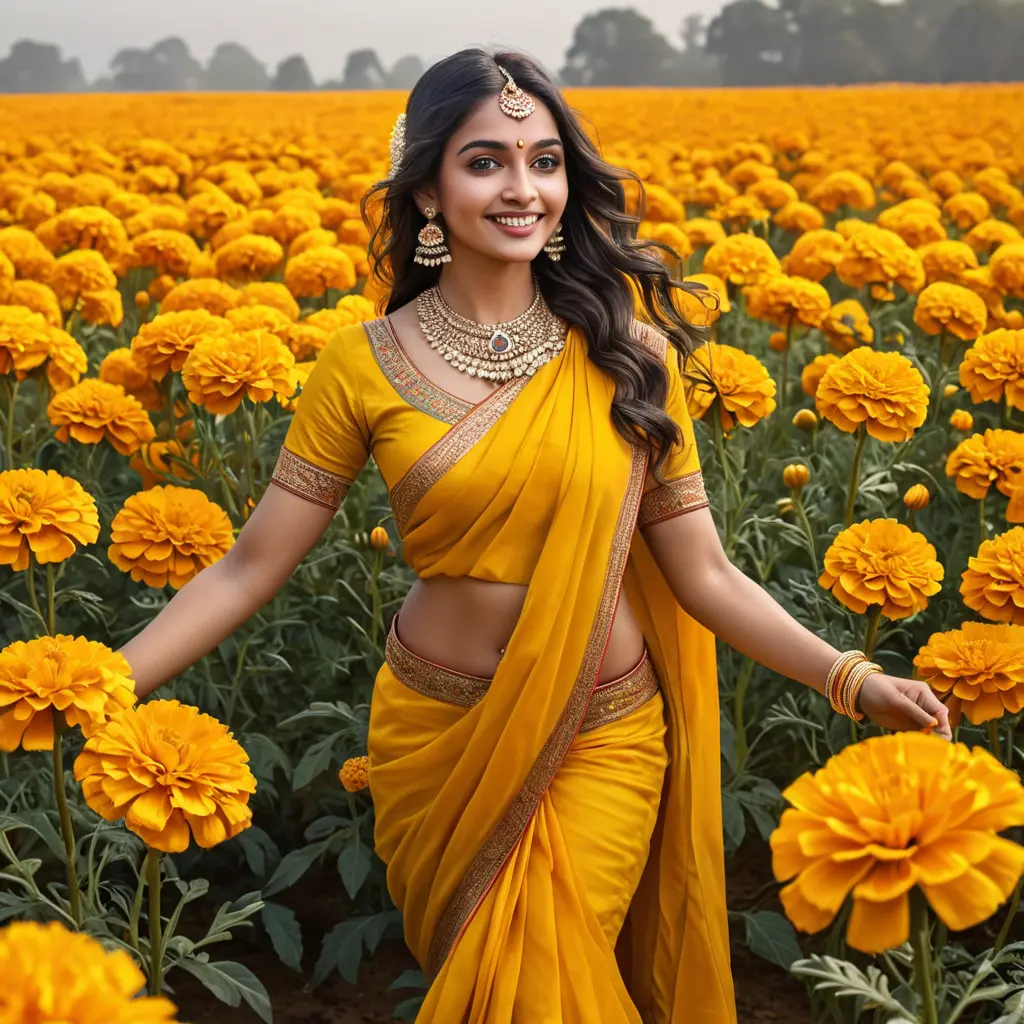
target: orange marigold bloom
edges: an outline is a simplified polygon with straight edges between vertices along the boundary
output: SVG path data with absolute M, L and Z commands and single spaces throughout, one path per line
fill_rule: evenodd
M 1024 822 L 1024 789 L 1016 773 L 1004 767 L 983 747 L 968 748 L 924 733 L 902 732 L 867 739 L 847 747 L 815 773 L 805 773 L 782 793 L 792 807 L 785 810 L 770 841 L 776 880 L 794 880 L 779 893 L 788 918 L 803 932 L 817 932 L 829 924 L 852 892 L 853 902 L 845 939 L 853 948 L 872 954 L 901 946 L 910 936 L 909 892 L 916 886 L 949 929 L 959 931 L 983 922 L 1008 898 L 1024 869 L 1024 849 L 996 833 Z
M 121 220 L 104 208 L 97 206 L 77 206 L 63 211 L 54 218 L 36 228 L 37 237 L 53 252 L 65 249 L 95 249 L 109 262 L 113 262 L 123 253 L 128 244 L 128 235 Z
M 367 788 L 369 784 L 369 758 L 364 756 L 347 759 L 339 771 L 339 780 L 346 791 L 352 793 L 358 792 Z
M 321 296 L 329 289 L 347 291 L 355 286 L 356 276 L 354 264 L 347 254 L 338 249 L 323 247 L 314 247 L 289 260 L 285 268 L 284 283 L 296 298 Z
M 928 335 L 937 335 L 947 332 L 965 341 L 972 341 L 983 332 L 987 323 L 988 313 L 985 303 L 978 295 L 963 286 L 946 282 L 939 282 L 928 286 L 919 294 L 913 320 Z
M 186 203 L 190 234 L 199 239 L 209 239 L 227 223 L 241 219 L 246 215 L 245 207 L 234 200 L 217 186 L 206 183 L 204 190 L 190 197 Z
M 815 413 L 809 409 L 800 409 L 794 415 L 792 422 L 794 426 L 800 429 L 809 431 L 815 429 L 818 425 L 818 419 Z
M 790 277 L 780 274 L 758 285 L 747 288 L 748 311 L 751 316 L 782 326 L 799 325 L 819 328 L 831 309 L 831 300 L 827 291 L 821 284 L 801 277 Z
M 929 180 L 929 186 L 943 197 L 947 198 L 962 191 L 964 187 L 964 183 L 960 176 L 950 169 L 944 169 L 933 174 Z
M 946 475 L 953 478 L 957 490 L 973 498 L 983 499 L 986 495 L 994 482 L 1001 493 L 1008 496 L 1024 479 L 1020 475 L 1024 470 L 1024 433 L 1002 429 L 991 429 L 981 433 L 975 434 L 961 442 L 948 456 L 946 464 Z
M 50 276 L 49 282 L 60 302 L 62 309 L 69 311 L 74 308 L 80 297 L 85 294 L 110 289 L 116 289 L 117 279 L 113 270 L 101 254 L 93 250 L 74 250 L 60 257 L 56 262 Z
M 162 300 L 160 308 L 161 314 L 191 310 L 204 310 L 216 316 L 223 316 L 227 310 L 235 308 L 240 300 L 240 294 L 238 290 L 216 278 L 198 278 L 175 284 Z
M 46 371 L 47 380 L 55 393 L 64 391 L 77 384 L 88 367 L 88 358 L 80 343 L 70 334 L 59 328 L 49 328 L 49 344 Z M 19 370 L 17 377 L 23 379 L 25 374 Z
M 238 307 L 227 312 L 225 317 L 236 331 L 265 330 L 275 335 L 287 345 L 294 324 L 285 313 L 272 306 L 252 304 Z M 333 313 L 325 310 L 320 312 Z
M 189 481 L 195 478 L 200 464 L 199 451 L 193 448 L 187 450 L 180 440 L 171 441 L 155 441 L 143 446 L 130 460 L 129 466 L 138 473 L 142 481 L 143 490 L 149 490 L 161 484 L 177 480 Z
M 233 542 L 232 523 L 222 508 L 208 499 L 201 491 L 173 485 L 155 487 L 130 496 L 112 521 L 109 558 L 117 568 L 130 573 L 133 580 L 158 589 L 168 585 L 177 591 L 203 569 L 217 562 L 228 552 Z
M 859 344 L 871 345 L 874 340 L 874 330 L 867 312 L 858 300 L 848 299 L 839 302 L 832 306 L 822 323 L 821 328 L 832 347 L 844 354 L 850 351 Z
M 44 471 L 31 468 L 0 471 L 0 564 L 10 566 L 15 571 L 27 570 L 31 553 L 39 564 L 57 563 L 71 557 L 80 545 L 95 543 L 99 534 L 99 520 L 95 500 L 75 481 L 52 470 Z
M 332 333 L 342 325 L 339 321 L 337 312 L 333 310 L 323 310 L 311 317 L 292 325 L 287 338 L 288 346 L 298 362 L 316 358 L 319 353 L 326 345 Z
M 339 325 L 345 325 L 372 321 L 376 315 L 374 304 L 361 295 L 352 294 L 343 296 L 338 301 L 335 308 L 340 317 Z M 724 284 L 721 289 L 724 291 Z
M 132 358 L 147 371 L 153 381 L 163 380 L 167 373 L 181 370 L 197 341 L 201 339 L 214 337 L 222 339 L 233 333 L 233 326 L 225 319 L 214 315 L 204 310 L 189 310 L 180 312 L 162 313 L 150 322 L 142 325 L 131 343 Z
M 796 233 L 807 233 L 825 228 L 825 219 L 821 211 L 812 204 L 795 199 L 786 203 L 782 208 L 777 210 L 773 218 L 775 223 L 785 230 Z
M 706 387 L 692 386 L 687 394 L 690 413 L 697 418 L 703 417 L 718 397 L 720 420 L 724 429 L 731 430 L 736 421 L 749 428 L 775 411 L 776 385 L 766 368 L 752 355 L 732 346 L 711 342 L 696 349 L 692 358 L 708 372 L 715 385 L 715 390 Z
M 945 240 L 932 243 L 921 247 L 918 253 L 921 258 L 928 283 L 944 282 L 964 284 L 964 275 L 966 271 L 978 269 L 978 259 L 976 253 L 963 241 Z
M 929 684 L 943 700 L 951 698 L 974 725 L 1001 717 L 1007 712 L 1015 714 L 1024 708 L 1024 628 L 1012 625 L 966 622 L 960 628 L 933 634 L 913 660 L 918 676 Z
M 836 268 L 837 275 L 843 283 L 856 288 L 862 288 L 874 284 L 885 285 L 896 283 L 911 293 L 916 293 L 924 284 L 925 276 L 920 257 L 898 235 L 893 232 L 868 224 L 848 237 L 846 241 L 846 251 Z
M 854 524 L 837 535 L 824 557 L 824 570 L 818 582 L 846 607 L 861 615 L 872 605 L 880 605 L 882 614 L 891 619 L 905 618 L 925 609 L 928 598 L 939 592 L 944 571 L 936 556 L 935 548 L 920 534 L 894 519 L 876 519 Z
M 133 958 L 123 950 L 108 951 L 96 940 L 84 934 L 71 932 L 58 922 L 41 923 L 17 920 L 0 930 L 0 974 L 7 982 L 0 991 L 0 1020 L 14 1024 L 20 1022 L 75 1024 L 175 1024 L 175 1005 L 165 997 L 136 996 L 145 986 L 145 977 Z
M 835 270 L 846 252 L 845 239 L 836 232 L 827 230 L 810 230 L 797 239 L 789 253 L 782 259 L 782 269 L 784 273 L 819 282 Z
M 26 750 L 49 750 L 53 748 L 54 734 L 53 711 L 61 712 L 68 726 L 81 726 L 84 735 L 91 736 L 116 712 L 133 704 L 136 700 L 129 662 L 123 656 L 96 642 L 61 634 L 53 637 L 47 636 L 27 642 L 15 642 L 0 651 L 0 750 L 13 751 L 20 745 Z
M 84 322 L 95 325 L 105 324 L 115 327 L 119 326 L 123 320 L 123 305 L 120 292 L 115 288 L 84 293 L 81 297 L 79 308 L 79 315 Z
M 780 212 L 788 207 L 792 220 L 800 219 L 794 207 L 805 205 L 808 211 L 813 211 L 813 215 L 808 215 L 806 220 L 818 227 L 823 221 L 819 222 L 820 212 L 808 204 L 801 204 L 796 190 L 791 184 L 776 177 L 769 177 L 756 181 L 747 187 L 746 194 L 752 196 L 769 209 Z M 776 224 L 778 219 L 776 214 Z
M 130 347 L 122 347 L 111 350 L 104 358 L 99 368 L 99 379 L 108 383 L 120 386 L 129 394 L 137 398 L 146 410 L 155 410 L 164 407 L 163 398 L 151 379 L 147 371 L 133 359 Z
M 134 266 L 153 268 L 158 275 L 169 275 L 175 278 L 188 275 L 191 264 L 199 255 L 199 249 L 195 241 L 183 231 L 160 228 L 156 228 L 137 235 L 132 240 L 132 262 Z
M 920 372 L 909 359 L 899 353 L 879 352 L 869 347 L 860 347 L 844 356 L 826 370 L 814 395 L 818 413 L 844 431 L 853 433 L 862 422 L 871 436 L 882 441 L 906 441 L 925 420 L 928 406 L 929 389 Z
M 817 390 L 822 378 L 830 367 L 839 361 L 839 357 L 832 354 L 824 354 L 816 357 L 803 368 L 801 375 L 801 384 L 803 392 L 813 398 L 816 394 Z
M 1024 241 L 1005 244 L 998 248 L 992 255 L 988 264 L 994 283 L 1004 294 L 1024 299 Z
M 1024 372 L 1024 330 L 998 329 L 982 336 L 968 349 L 959 368 L 959 383 L 968 390 L 974 403 L 989 401 L 1000 402 L 1004 400 L 1017 409 L 1024 409 L 1024 385 L 1020 382 Z
M 276 240 L 262 235 L 247 234 L 226 243 L 215 251 L 214 260 L 217 276 L 224 280 L 234 284 L 242 284 L 261 280 L 281 265 L 284 258 L 284 250 Z
M 1018 526 L 981 544 L 976 555 L 968 560 L 968 568 L 962 575 L 960 590 L 965 605 L 989 620 L 1012 623 L 1016 625 L 1024 625 L 1024 527 Z
M 98 444 L 105 439 L 122 455 L 131 455 L 143 444 L 155 438 L 155 429 L 141 403 L 118 386 L 90 377 L 54 396 L 49 403 L 47 413 L 50 423 L 57 427 L 56 436 L 59 441 L 66 443 L 70 437 L 81 443 Z
M 749 234 L 738 234 L 727 237 L 711 246 L 704 257 L 703 272 L 716 275 L 724 281 L 739 285 L 758 284 L 780 273 L 781 268 L 777 258 L 766 241 Z
M 49 355 L 52 328 L 40 314 L 20 306 L 0 306 L 0 375 L 7 374 L 14 370 L 24 374 L 42 365 Z
M 288 248 L 288 255 L 289 259 L 311 248 L 322 246 L 333 247 L 338 244 L 338 236 L 334 231 L 321 227 L 317 227 L 303 232 L 290 241 Z
M 5 301 L 12 306 L 22 306 L 41 315 L 52 327 L 61 327 L 63 323 L 63 316 L 57 296 L 48 285 L 32 280 L 15 280 L 10 284 Z M 0 283 L 0 292 L 2 292 L 2 283 Z
M 236 411 L 245 396 L 254 402 L 267 402 L 277 395 L 289 399 L 296 391 L 295 357 L 285 344 L 267 330 L 252 330 L 237 333 L 232 337 L 230 346 L 226 346 L 220 337 L 209 337 L 199 340 L 182 368 L 182 380 L 193 403 L 204 406 L 218 416 Z
M 963 240 L 978 253 L 993 253 L 1004 245 L 1016 243 L 1021 241 L 1021 233 L 1012 225 L 1004 221 L 991 218 L 981 222 L 969 231 Z
M 910 511 L 920 511 L 927 507 L 930 501 L 930 494 L 926 486 L 922 484 L 914 484 L 903 494 L 903 503 Z
M 300 308 L 295 298 L 283 283 L 277 282 L 253 282 L 245 286 L 241 291 L 239 301 L 239 306 L 254 305 L 271 306 L 283 313 L 293 322 L 298 320 L 300 313 Z
M 240 833 L 252 823 L 248 797 L 256 790 L 256 782 L 248 766 L 248 756 L 224 724 L 196 709 L 174 700 L 154 700 L 116 714 L 101 731 L 87 741 L 74 766 L 75 777 L 82 783 L 83 796 L 90 807 L 107 821 L 124 819 L 126 827 L 151 847 L 167 853 L 181 853 L 189 847 L 190 832 L 199 846 L 208 849 Z
M 943 210 L 946 216 L 961 230 L 969 230 L 989 218 L 991 214 L 991 209 L 988 199 L 976 192 L 965 192 L 948 197 L 943 205 Z
M 22 226 L 9 226 L 0 229 L 0 251 L 12 265 L 18 277 L 44 282 L 49 281 L 49 276 L 56 261 L 53 256 L 39 240 L 33 232 Z
M 875 207 L 877 200 L 874 187 L 862 175 L 850 170 L 838 170 L 829 174 L 811 190 L 808 196 L 809 201 L 828 213 L 834 213 L 844 206 L 859 210 L 869 210 Z
M 951 415 L 949 421 L 950 425 L 956 430 L 965 433 L 969 432 L 973 427 L 973 416 L 969 411 L 957 409 Z
M 694 249 L 710 247 L 727 237 L 724 229 L 720 223 L 709 218 L 694 218 L 685 222 L 681 226 Z
M 878 227 L 896 232 L 910 247 L 915 248 L 946 239 L 947 235 L 946 229 L 941 220 L 941 212 L 937 207 L 923 199 L 909 199 L 881 212 L 877 219 Z
M 314 209 L 307 206 L 294 205 L 288 204 L 280 207 L 274 213 L 267 230 L 268 234 L 279 242 L 283 247 L 287 247 L 294 239 L 305 232 L 319 227 L 321 222 L 319 213 Z

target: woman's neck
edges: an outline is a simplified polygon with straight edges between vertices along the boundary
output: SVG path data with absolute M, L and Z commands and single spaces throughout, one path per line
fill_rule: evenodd
M 480 260 L 459 268 L 452 263 L 444 265 L 439 282 L 441 293 L 445 301 L 455 312 L 479 323 L 494 324 L 505 322 L 518 316 L 529 307 L 536 295 L 531 263 L 490 263 Z

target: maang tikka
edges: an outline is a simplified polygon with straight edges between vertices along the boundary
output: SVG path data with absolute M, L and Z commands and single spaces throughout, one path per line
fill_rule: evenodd
M 522 120 L 534 112 L 536 108 L 534 101 L 517 85 L 509 71 L 498 64 L 499 71 L 506 79 L 506 83 L 499 97 L 499 109 L 508 116 L 518 120 Z
M 418 233 L 418 244 L 415 250 L 413 258 L 414 262 L 427 266 L 434 266 L 451 262 L 451 255 L 445 243 L 444 235 L 440 226 L 433 222 L 437 211 L 432 207 L 426 207 L 423 212 L 428 221 Z

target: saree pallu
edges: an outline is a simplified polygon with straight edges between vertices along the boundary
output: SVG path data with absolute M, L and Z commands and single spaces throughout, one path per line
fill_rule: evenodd
M 388 866 L 388 889 L 403 913 L 407 942 L 431 982 L 418 1022 L 488 1024 L 731 1024 L 735 1019 L 728 955 L 721 825 L 718 705 L 713 637 L 681 610 L 636 527 L 646 478 L 646 452 L 618 435 L 609 416 L 614 384 L 587 358 L 584 340 L 573 330 L 562 354 L 534 375 L 504 384 L 452 426 L 390 489 L 407 560 L 421 577 L 473 575 L 529 584 L 521 615 L 484 697 L 463 707 L 424 697 L 382 667 L 373 699 L 368 745 L 378 853 Z M 600 730 L 580 731 L 594 695 L 622 586 L 641 623 L 662 695 Z M 680 381 L 669 360 L 671 415 L 688 426 Z

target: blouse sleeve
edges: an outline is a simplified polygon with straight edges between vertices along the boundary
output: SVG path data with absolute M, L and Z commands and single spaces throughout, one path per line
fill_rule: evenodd
M 679 368 L 676 350 L 670 345 L 665 337 L 644 324 L 638 330 L 644 343 L 664 360 L 668 377 L 668 385 L 665 410 L 681 430 L 681 442 L 672 445 L 661 467 L 661 474 L 665 482 L 660 484 L 649 470 L 638 516 L 638 527 L 646 527 L 709 505 L 701 472 L 692 419 L 688 410 L 684 382 Z
M 308 500 L 336 511 L 369 457 L 370 437 L 350 357 L 345 344 L 348 331 L 343 329 L 323 349 L 302 390 L 271 480 L 275 484 Z

